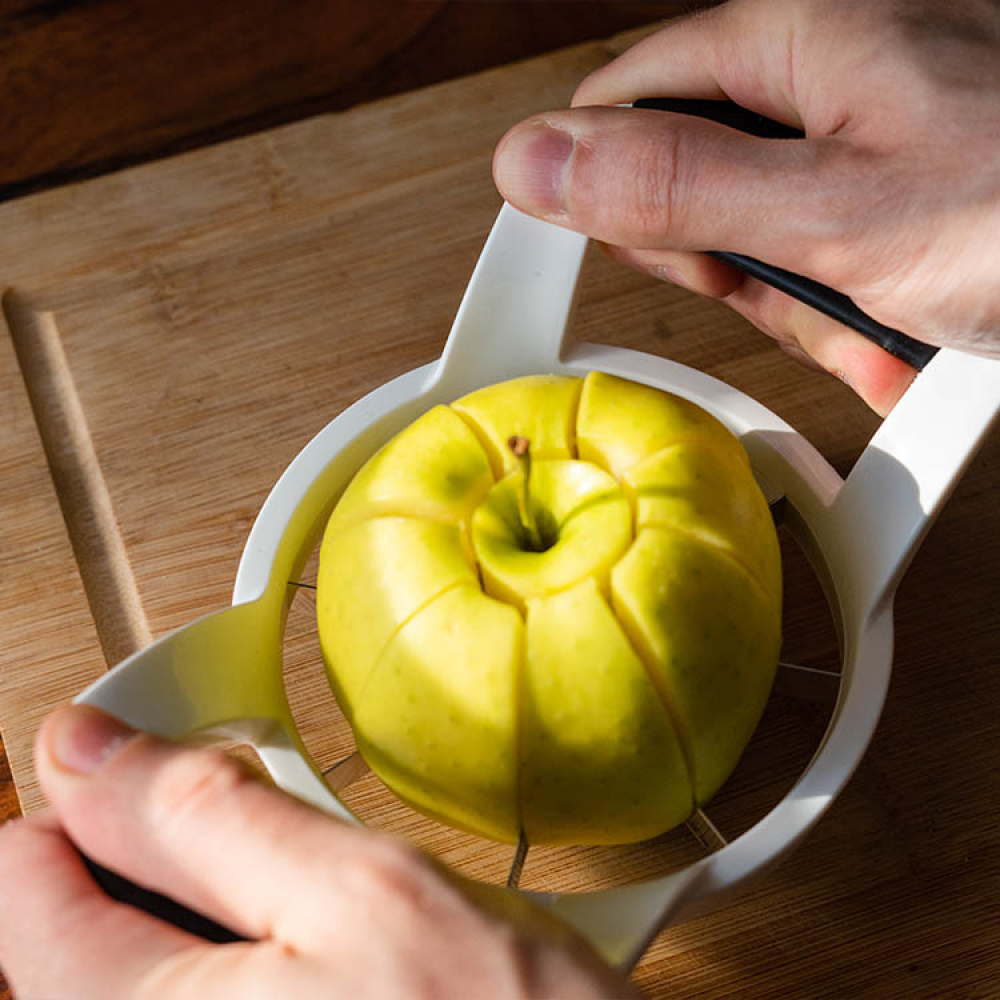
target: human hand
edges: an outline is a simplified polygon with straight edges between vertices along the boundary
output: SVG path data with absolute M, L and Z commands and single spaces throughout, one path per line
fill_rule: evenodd
M 93 708 L 58 709 L 43 726 L 36 746 L 38 773 L 52 809 L 0 828 L 0 879 L 6 902 L 0 909 L 0 961 L 20 1000 L 159 1000 L 163 998 L 379 998 L 632 997 L 635 991 L 571 933 L 525 901 L 509 895 L 495 895 L 451 875 L 419 851 L 394 838 L 338 822 L 266 785 L 230 758 L 214 752 L 178 747 L 138 734 Z M 90 857 L 137 883 L 167 894 L 252 940 L 215 946 L 105 896 L 88 876 L 73 843 Z
M 583 80 L 569 110 L 546 113 L 515 126 L 498 145 L 493 172 L 503 197 L 522 209 L 600 240 L 612 257 L 645 272 L 726 302 L 779 342 L 788 353 L 840 375 L 880 414 L 888 412 L 913 378 L 913 370 L 849 329 L 700 251 L 712 249 L 744 253 L 827 284 L 847 294 L 874 318 L 926 342 L 1000 357 L 1000 8 L 986 0 L 896 3 L 865 0 L 739 0 L 672 23 Z M 693 117 L 620 107 L 642 97 L 723 98 L 806 131 L 803 140 L 763 140 Z

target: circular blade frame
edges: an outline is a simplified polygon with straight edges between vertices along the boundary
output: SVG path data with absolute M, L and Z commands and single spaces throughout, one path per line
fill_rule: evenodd
M 834 554 L 853 541 L 844 537 L 830 511 L 844 481 L 805 439 L 764 406 L 718 380 L 673 361 L 624 349 L 580 343 L 552 372 L 580 376 L 597 369 L 684 396 L 713 413 L 739 437 L 749 453 L 756 474 L 787 498 L 785 523 L 808 556 L 823 583 L 840 632 L 843 661 L 839 695 L 829 726 L 809 765 L 786 796 L 766 816 L 738 838 L 684 870 L 643 883 L 573 896 L 531 894 L 594 937 L 596 924 L 615 923 L 615 940 L 604 939 L 601 950 L 623 967 L 634 963 L 658 927 L 716 906 L 723 895 L 789 850 L 821 816 L 851 775 L 867 747 L 881 713 L 891 669 L 892 635 L 891 602 L 878 615 L 867 617 L 842 596 L 851 584 L 838 576 L 836 567 L 846 565 Z M 374 450 L 432 405 L 451 401 L 452 385 L 445 400 L 435 378 L 435 363 L 402 375 L 360 400 L 320 431 L 285 471 L 267 499 L 249 537 L 234 585 L 233 604 L 255 601 L 282 614 L 290 598 L 287 580 L 294 580 L 311 552 L 342 489 Z M 262 757 L 276 784 L 295 794 L 300 770 L 283 768 L 284 758 Z

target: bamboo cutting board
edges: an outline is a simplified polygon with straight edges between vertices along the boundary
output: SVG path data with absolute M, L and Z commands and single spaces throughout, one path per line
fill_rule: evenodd
M 0 557 L 3 639 L 0 643 L 0 730 L 25 811 L 41 804 L 31 765 L 31 738 L 44 714 L 153 637 L 226 604 L 248 528 L 272 483 L 307 440 L 350 402 L 385 380 L 436 357 L 499 202 L 489 174 L 493 145 L 508 126 L 534 111 L 566 104 L 577 80 L 630 41 L 619 37 L 222 145 L 0 207 L 0 283 L 8 335 L 0 339 Z M 996 671 L 997 448 L 995 439 L 976 460 L 908 575 L 898 606 L 899 639 L 893 692 L 873 748 L 850 787 L 796 856 L 726 909 L 662 934 L 636 973 L 653 996 L 987 996 L 1000 971 L 994 904 L 1000 881 L 1000 840 L 991 823 L 996 801 L 995 705 L 1000 703 L 1000 672 Z M 594 253 L 583 278 L 576 336 L 670 355 L 758 397 L 800 429 L 844 473 L 878 421 L 837 381 L 800 369 L 724 308 L 617 268 Z M 730 838 L 761 815 L 803 767 L 822 734 L 830 708 L 775 696 L 748 757 L 708 813 Z M 328 767 L 351 751 L 350 740 L 319 671 L 309 594 L 294 603 L 286 643 L 286 680 L 303 735 L 320 764 Z M 683 864 L 706 848 L 680 831 L 628 851 L 532 851 L 524 882 L 577 887 L 637 878 Z M 510 854 L 470 838 L 452 837 L 395 805 L 370 778 L 361 780 L 349 799 L 374 825 L 399 829 L 465 871 L 491 880 L 504 877 Z M 837 662 L 833 630 L 804 562 L 789 547 L 785 658 L 822 667 Z

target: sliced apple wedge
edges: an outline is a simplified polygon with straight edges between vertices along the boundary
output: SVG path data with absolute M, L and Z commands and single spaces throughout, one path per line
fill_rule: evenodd
M 359 748 L 372 769 L 401 797 L 416 808 L 469 831 L 506 842 L 517 841 L 520 825 L 517 797 L 516 736 L 517 682 L 523 642 L 523 621 L 517 610 L 483 594 L 476 586 L 458 586 L 440 595 L 400 628 L 381 655 L 363 691 L 355 712 L 354 726 Z
M 755 483 L 745 458 L 729 447 L 719 448 L 702 440 L 685 439 L 635 464 L 622 478 L 635 508 L 636 528 L 659 527 L 681 531 L 725 549 L 755 577 L 775 600 L 781 601 L 780 556 L 767 502 Z
M 437 406 L 424 414 L 383 446 L 355 475 L 337 504 L 327 528 L 329 533 L 350 522 L 376 516 L 394 514 L 455 522 L 466 518 L 493 484 L 494 479 L 487 454 L 476 436 L 463 420 L 447 406 Z
M 731 449 L 747 462 L 745 452 L 730 432 L 713 416 L 686 400 L 660 390 L 595 371 L 584 380 L 577 421 L 578 458 L 595 463 L 618 478 L 640 461 L 683 439 L 718 442 L 721 447 Z
M 565 591 L 528 601 L 520 738 L 522 826 L 529 843 L 626 843 L 651 837 L 682 822 L 692 811 L 691 789 L 682 750 L 669 714 L 640 660 L 593 579 L 588 579 Z
M 396 516 L 354 522 L 326 534 L 321 551 L 317 596 L 318 631 L 330 681 L 347 718 L 351 719 L 359 695 L 380 653 L 397 629 L 424 605 L 446 590 L 461 583 L 478 587 L 478 574 L 466 553 L 460 525 Z
M 774 600 L 730 553 L 680 532 L 646 527 L 611 574 L 612 603 L 616 614 L 645 661 L 674 718 L 691 767 L 695 801 L 705 804 L 728 776 L 756 726 L 772 684 L 780 643 L 779 614 Z
M 498 479 L 514 467 L 515 461 L 507 446 L 508 439 L 515 434 L 530 440 L 534 459 L 566 458 L 575 457 L 575 420 L 582 384 L 580 378 L 536 375 L 512 380 L 483 388 L 456 401 L 451 407 L 463 416 L 474 429 L 490 454 L 494 472 Z

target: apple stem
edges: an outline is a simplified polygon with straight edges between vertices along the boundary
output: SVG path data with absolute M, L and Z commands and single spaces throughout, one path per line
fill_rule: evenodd
M 518 493 L 518 508 L 519 518 L 529 547 L 536 552 L 544 551 L 545 547 L 538 525 L 530 505 L 530 478 L 531 466 L 530 443 L 524 436 L 515 435 L 508 439 L 508 446 L 516 459 L 521 473 L 521 487 Z

